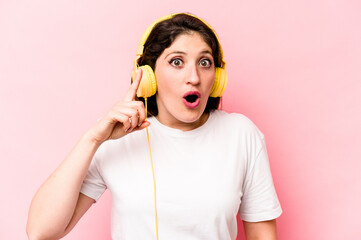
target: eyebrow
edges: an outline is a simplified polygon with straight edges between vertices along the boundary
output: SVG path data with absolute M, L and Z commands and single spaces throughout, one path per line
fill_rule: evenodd
M 175 52 L 171 52 L 164 57 L 165 60 L 169 55 L 174 54 L 178 54 L 187 55 L 186 52 L 180 51 L 173 51 Z M 212 55 L 213 58 L 212 52 L 208 50 L 203 50 L 205 51 L 200 52 L 200 54 L 208 54 Z

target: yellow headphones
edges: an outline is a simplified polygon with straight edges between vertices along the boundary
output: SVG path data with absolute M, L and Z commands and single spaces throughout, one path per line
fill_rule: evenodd
M 143 72 L 141 81 L 137 92 L 137 96 L 145 98 L 152 96 L 156 93 L 157 87 L 155 75 L 151 67 L 148 65 L 139 66 L 138 61 L 143 55 L 144 45 L 155 25 L 165 20 L 173 18 L 176 14 L 171 14 L 160 18 L 150 25 L 143 34 L 137 49 L 137 53 L 134 62 L 134 67 L 132 75 L 134 80 L 137 69 L 141 68 Z M 219 45 L 222 62 L 221 63 L 221 67 L 216 67 L 215 72 L 215 80 L 210 93 L 210 97 L 221 97 L 225 91 L 228 79 L 227 73 L 225 69 L 226 63 L 223 59 L 223 51 L 221 47 L 220 42 L 217 35 L 210 25 L 203 20 L 196 16 L 186 13 L 188 15 L 196 18 L 200 20 L 207 26 L 212 30 L 216 37 Z

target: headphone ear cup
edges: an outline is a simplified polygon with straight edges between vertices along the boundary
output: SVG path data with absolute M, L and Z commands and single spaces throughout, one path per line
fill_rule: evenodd
M 151 96 L 155 94 L 157 89 L 155 75 L 152 69 L 149 65 L 140 66 L 140 67 L 143 71 L 141 80 L 137 92 L 137 96 L 140 97 L 146 98 Z
M 228 80 L 228 75 L 225 69 L 216 67 L 218 68 L 215 69 L 215 80 L 210 93 L 210 97 L 214 97 L 214 98 L 222 96 L 226 88 Z

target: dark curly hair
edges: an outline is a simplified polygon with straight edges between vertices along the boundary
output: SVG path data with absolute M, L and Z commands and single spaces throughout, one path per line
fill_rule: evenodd
M 207 44 L 210 46 L 215 63 L 215 67 L 221 67 L 222 59 L 220 44 L 213 30 L 208 27 L 203 21 L 191 15 L 184 13 L 179 13 L 170 18 L 160 22 L 155 25 L 147 39 L 144 45 L 143 55 L 138 62 L 139 66 L 148 65 L 154 70 L 156 61 L 166 48 L 168 48 L 179 35 L 184 33 L 188 33 L 193 31 L 199 33 Z M 148 98 L 148 116 L 158 116 L 158 109 L 155 95 Z M 218 108 L 220 101 L 220 97 L 214 98 L 209 96 L 205 110 L 208 113 Z M 136 97 L 136 99 L 144 102 L 144 98 Z

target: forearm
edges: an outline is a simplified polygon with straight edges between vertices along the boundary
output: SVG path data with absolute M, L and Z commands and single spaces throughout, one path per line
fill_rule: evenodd
M 29 235 L 41 236 L 45 239 L 52 238 L 57 238 L 62 236 L 74 213 L 74 210 L 78 200 L 80 188 L 85 177 L 93 156 L 99 145 L 90 139 L 89 134 L 85 134 L 71 152 L 54 172 L 49 177 L 40 188 L 34 197 L 30 207 L 27 227 L 27 231 Z

